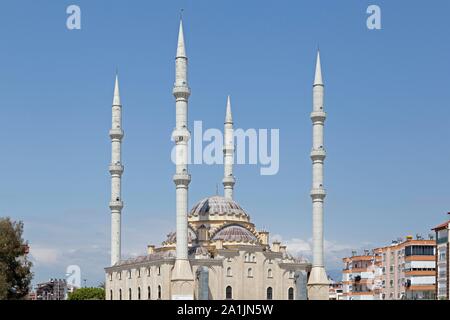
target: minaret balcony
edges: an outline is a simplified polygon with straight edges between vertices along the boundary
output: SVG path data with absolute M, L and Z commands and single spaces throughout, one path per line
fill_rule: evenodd
M 113 210 L 121 210 L 123 207 L 123 202 L 121 201 L 111 201 L 109 204 L 110 209 Z
M 323 149 L 313 149 L 310 155 L 312 160 L 315 161 L 324 161 L 324 160 L 326 157 L 326 151 Z
M 175 174 L 173 178 L 173 180 L 177 187 L 178 186 L 188 186 L 191 180 L 191 175 L 186 173 L 183 173 L 179 174 Z
M 322 124 L 325 120 L 327 115 L 325 112 L 321 111 L 315 111 L 311 113 L 311 118 L 314 123 L 317 122 L 322 122 Z
M 235 180 L 234 176 L 226 176 L 228 177 L 224 177 L 223 182 L 222 180 L 224 187 L 233 187 L 235 184 Z
M 122 174 L 124 170 L 124 166 L 120 164 L 111 164 L 109 167 L 109 171 L 111 175 L 120 175 Z
M 322 200 L 326 197 L 326 193 L 325 189 L 321 188 L 313 188 L 311 191 L 310 195 L 313 200 L 318 199 L 318 200 Z
M 124 134 L 123 130 L 121 129 L 111 129 L 109 132 L 110 138 L 113 139 L 121 140 L 123 138 Z
M 177 99 L 179 98 L 188 99 L 191 93 L 191 91 L 189 87 L 187 86 L 174 86 L 173 90 L 173 94 Z
M 172 140 L 176 142 L 176 143 L 187 142 L 188 142 L 190 138 L 190 134 L 189 130 L 185 127 L 181 128 L 175 128 L 173 132 L 172 133 Z

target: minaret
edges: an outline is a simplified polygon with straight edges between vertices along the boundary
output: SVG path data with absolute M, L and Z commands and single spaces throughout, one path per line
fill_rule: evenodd
M 326 117 L 324 110 L 324 87 L 321 69 L 320 54 L 318 51 L 316 65 L 314 85 L 313 86 L 313 111 L 311 115 L 313 126 L 313 145 L 311 155 L 313 171 L 312 178 L 312 187 L 311 194 L 313 210 L 313 244 L 312 248 L 313 254 L 313 259 L 312 268 L 308 283 L 308 291 L 309 299 L 314 300 L 329 300 L 329 284 L 326 272 L 324 266 L 324 254 L 323 250 L 324 246 L 323 225 L 323 208 L 326 192 L 324 188 L 323 169 L 326 153 L 324 147 L 324 125 Z
M 230 96 L 228 96 L 227 101 L 226 114 L 224 126 L 224 144 L 223 148 L 224 160 L 224 180 L 223 178 L 224 194 L 225 198 L 233 199 L 233 191 L 235 183 L 235 179 L 233 175 L 234 151 L 234 136 L 233 121 L 232 117 Z
M 118 76 L 116 75 L 114 94 L 112 109 L 112 127 L 109 133 L 112 145 L 112 155 L 111 162 L 109 169 L 111 176 L 111 200 L 109 205 L 111 210 L 111 265 L 114 265 L 121 260 L 121 212 L 123 207 L 123 203 L 121 197 L 121 179 L 124 169 L 121 160 L 121 144 L 124 134 L 122 127 L 122 118 L 121 120 L 122 107 L 120 97 Z
M 190 133 L 187 126 L 188 120 L 188 101 L 190 94 L 190 89 L 188 85 L 187 72 L 188 61 L 185 48 L 182 19 L 180 22 L 176 60 L 176 65 L 175 82 L 173 90 L 173 94 L 176 100 L 176 126 L 173 132 L 172 137 L 176 145 L 176 172 L 173 178 L 176 188 L 176 259 L 172 274 L 172 299 L 193 299 L 194 287 L 194 279 L 192 270 L 188 257 L 188 223 L 187 219 L 188 205 L 188 188 L 191 178 L 188 172 L 188 142 L 190 138 Z

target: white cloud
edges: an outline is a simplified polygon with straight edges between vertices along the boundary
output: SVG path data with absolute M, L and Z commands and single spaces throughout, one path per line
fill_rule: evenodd
M 342 269 L 342 258 L 349 255 L 352 250 L 361 250 L 360 245 L 343 244 L 338 242 L 325 239 L 324 242 L 325 262 L 327 269 Z M 276 240 L 281 242 L 287 246 L 287 251 L 294 256 L 301 256 L 311 260 L 312 256 L 312 238 L 306 240 L 298 238 L 295 238 L 283 240 L 282 236 L 277 234 L 272 236 L 272 240 Z
M 41 265 L 45 266 L 52 265 L 56 263 L 57 263 L 59 254 L 57 250 L 53 248 L 44 247 L 40 246 L 31 246 L 30 249 L 30 259 L 34 264 L 38 266 Z

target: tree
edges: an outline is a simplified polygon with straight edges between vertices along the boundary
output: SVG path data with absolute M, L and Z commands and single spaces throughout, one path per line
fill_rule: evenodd
M 74 291 L 74 292 L 69 294 L 68 300 L 104 300 L 105 298 L 105 290 L 102 288 L 79 288 Z
M 15 300 L 24 298 L 28 294 L 31 280 L 33 276 L 31 272 L 32 263 L 27 260 L 28 247 L 28 243 L 22 239 L 23 231 L 23 222 L 19 221 L 20 222 L 13 221 L 9 218 L 0 218 L 0 300 Z

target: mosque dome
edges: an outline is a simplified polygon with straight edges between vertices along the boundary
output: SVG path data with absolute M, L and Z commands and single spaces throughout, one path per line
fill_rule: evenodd
M 256 236 L 249 230 L 242 226 L 238 225 L 228 225 L 218 230 L 213 236 L 212 239 L 213 241 L 217 240 L 221 240 L 225 242 L 234 242 L 253 243 L 257 243 L 259 242 Z
M 192 209 L 189 216 L 191 218 L 196 218 L 199 220 L 208 220 L 209 218 L 214 216 L 217 217 L 225 218 L 229 220 L 249 221 L 249 215 L 243 210 L 241 206 L 231 199 L 220 196 L 213 196 L 204 199 L 197 203 Z

